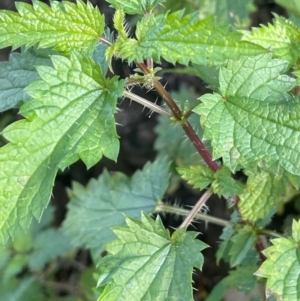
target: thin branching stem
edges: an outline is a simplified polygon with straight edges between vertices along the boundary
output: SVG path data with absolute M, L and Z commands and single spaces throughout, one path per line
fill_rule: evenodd
M 123 95 L 128 98 L 144 106 L 157 113 L 165 116 L 169 117 L 173 116 L 169 112 L 165 110 L 161 107 L 139 96 L 135 94 L 128 91 L 124 91 Z
M 186 218 L 190 212 L 190 210 L 161 203 L 157 205 L 156 211 L 161 212 L 172 213 L 178 215 L 185 216 Z M 229 221 L 219 218 L 211 216 L 208 215 L 200 212 L 199 212 L 195 215 L 194 219 L 196 220 L 200 220 L 224 227 L 228 225 Z
M 177 120 L 182 122 L 181 125 L 187 136 L 193 144 L 200 155 L 206 163 L 213 171 L 218 171 L 219 167 L 218 163 L 212 159 L 212 157 L 205 145 L 196 133 L 189 122 L 185 120 L 181 111 L 175 101 L 159 81 L 155 80 L 153 84 L 156 90 L 169 107 L 173 115 Z M 139 63 L 138 65 L 141 71 L 147 74 L 151 72 L 144 63 Z
M 182 224 L 181 224 L 179 228 L 184 228 L 191 224 L 197 214 L 203 207 L 207 201 L 211 196 L 213 193 L 213 191 L 209 189 L 209 190 L 206 191 L 201 197 L 190 212 L 186 217 Z

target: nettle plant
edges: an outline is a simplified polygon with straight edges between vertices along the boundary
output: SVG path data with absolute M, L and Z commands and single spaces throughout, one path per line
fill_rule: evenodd
M 98 269 L 93 271 L 97 284 L 96 289 L 80 300 L 193 300 L 192 273 L 194 268 L 201 269 L 204 261 L 201 251 L 208 247 L 194 231 L 187 231 L 187 227 L 197 219 L 218 223 L 224 226 L 217 258 L 227 261 L 234 270 L 221 283 L 226 287 L 235 286 L 248 292 L 259 282 L 265 282 L 265 296 L 257 296 L 252 300 L 274 300 L 300 301 L 300 221 L 293 220 L 289 234 L 281 235 L 266 228 L 277 209 L 295 194 L 300 186 L 300 114 L 299 82 L 300 31 L 296 24 L 300 9 L 296 5 L 292 7 L 294 22 L 276 15 L 272 24 L 248 30 L 239 30 L 221 25 L 213 18 L 202 18 L 198 11 L 190 13 L 183 10 L 161 14 L 163 0 L 107 0 L 115 10 L 113 19 L 114 33 L 105 28 L 104 16 L 88 2 L 77 1 L 77 3 L 52 1 L 50 6 L 36 0 L 31 4 L 17 3 L 17 12 L 2 10 L 0 14 L 0 47 L 22 48 L 21 53 L 11 52 L 9 61 L 0 64 L 1 96 L 0 108 L 1 112 L 17 107 L 24 119 L 12 123 L 1 132 L 7 143 L 0 149 L 0 242 L 7 245 L 0 253 L 1 283 L 2 296 L 7 296 L 15 289 L 24 300 L 38 290 L 34 276 L 21 281 L 15 276 L 25 267 L 36 273 L 52 260 L 74 250 L 74 246 L 88 248 Z M 118 172 L 112 175 L 105 171 L 85 187 L 75 182 L 69 192 L 70 200 L 67 216 L 60 230 L 50 227 L 53 210 L 47 208 L 57 172 L 65 169 L 80 158 L 88 169 L 99 162 L 103 156 L 116 161 L 119 153 L 119 139 L 116 130 L 117 99 L 125 97 L 137 102 L 161 115 L 156 131 L 158 135 L 156 146 L 158 158 L 130 177 Z M 203 78 L 214 92 L 181 103 L 173 98 L 160 82 L 159 65 L 163 59 L 172 64 L 179 63 L 188 67 L 180 71 L 195 74 Z M 163 202 L 172 171 L 196 188 L 205 192 L 190 212 Z M 233 207 L 232 220 L 227 222 L 200 212 L 213 193 L 224 197 Z M 185 216 L 183 224 L 171 234 L 163 225 L 159 215 L 154 220 L 150 215 L 156 212 L 167 212 Z M 132 75 L 124 79 L 106 75 L 114 57 L 126 61 L 132 68 Z M 131 92 L 133 86 L 154 90 L 160 95 L 166 106 L 155 104 Z M 135 32 L 130 31 L 125 20 L 125 14 L 139 16 Z M 220 300 L 220 286 L 219 297 L 216 289 L 208 299 Z M 185 160 L 176 160 L 176 153 L 185 153 Z M 183 144 L 180 139 L 183 133 L 188 140 Z M 178 168 L 170 169 L 170 163 Z M 103 257 L 104 249 L 108 254 Z

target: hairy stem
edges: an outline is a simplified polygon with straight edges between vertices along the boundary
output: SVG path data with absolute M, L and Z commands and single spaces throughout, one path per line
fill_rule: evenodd
M 161 212 L 173 213 L 179 215 L 184 216 L 188 216 L 188 215 L 190 212 L 190 210 L 185 209 L 168 205 L 163 203 L 161 203 L 156 207 L 156 211 Z M 199 220 L 203 220 L 201 221 L 207 222 L 218 225 L 224 227 L 228 225 L 229 223 L 229 221 L 219 218 L 207 215 L 207 214 L 202 213 L 198 212 L 195 216 L 194 219 Z
M 159 106 L 137 95 L 128 91 L 124 91 L 124 96 L 142 105 L 159 114 L 169 117 L 173 116 L 168 112 Z
M 202 209 L 206 202 L 210 197 L 213 193 L 213 191 L 209 189 L 209 190 L 206 191 L 201 197 L 190 212 L 186 217 L 182 224 L 181 224 L 179 228 L 181 228 L 188 227 L 188 226 L 194 219 L 198 212 Z
M 187 216 L 189 215 L 191 211 L 186 209 L 169 205 L 163 203 L 159 203 L 156 208 L 156 212 L 163 212 L 177 214 L 175 215 Z M 195 220 L 199 220 L 217 225 L 224 227 L 228 225 L 230 221 L 215 217 L 202 213 L 198 212 L 194 217 Z M 269 237 L 280 238 L 284 238 L 284 235 L 281 234 L 267 229 L 260 229 L 255 232 L 260 235 L 265 235 Z
M 194 130 L 191 125 L 188 121 L 184 119 L 181 111 L 174 100 L 171 96 L 162 85 L 159 81 L 154 81 L 153 84 L 156 90 L 160 95 L 166 103 L 170 109 L 173 115 L 178 121 L 182 121 L 182 127 L 188 137 L 193 144 L 200 155 L 209 167 L 214 171 L 218 170 L 219 166 L 217 162 L 213 161 L 212 157 L 210 153 L 204 144 Z M 141 71 L 147 74 L 151 72 L 144 63 L 139 63 L 138 65 Z

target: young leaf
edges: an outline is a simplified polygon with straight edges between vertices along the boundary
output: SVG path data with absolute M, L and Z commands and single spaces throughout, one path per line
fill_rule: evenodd
M 256 240 L 256 234 L 255 234 L 250 226 L 245 226 L 236 234 L 230 239 L 233 243 L 229 251 L 230 261 L 230 266 L 233 267 L 240 265 L 250 252 L 252 249 Z
M 77 5 L 68 1 L 59 2 L 57 1 L 51 1 L 51 7 L 39 1 L 33 0 L 33 6 L 22 2 L 16 3 L 18 12 L 0 10 L 0 48 L 11 46 L 15 49 L 23 45 L 29 47 L 38 44 L 40 48 L 46 48 L 55 47 L 58 51 L 69 54 L 71 49 L 76 50 L 82 53 L 91 53 L 104 31 L 104 18 L 100 13 L 98 9 L 93 7 L 90 2 L 85 3 L 81 0 L 77 0 Z
M 43 53 L 39 52 L 37 55 L 32 48 L 25 51 L 22 48 L 22 53 L 11 53 L 9 57 L 9 62 L 0 62 L 0 112 L 10 109 L 19 105 L 21 101 L 26 101 L 29 97 L 24 90 L 24 88 L 34 81 L 40 78 L 35 68 L 36 65 L 52 66 L 52 63 L 49 57 L 40 55 Z
M 100 67 L 89 58 L 83 58 L 74 52 L 69 59 L 59 56 L 52 56 L 52 62 L 55 69 L 44 66 L 38 67 L 39 75 L 43 80 L 32 83 L 26 91 L 34 99 L 27 102 L 21 107 L 21 112 L 27 119 L 16 122 L 4 129 L 3 136 L 11 142 L 0 149 L 0 204 L 3 209 L 0 216 L 0 244 L 7 240 L 8 234 L 12 235 L 18 225 L 26 229 L 33 217 L 39 219 L 50 198 L 52 187 L 57 170 L 65 168 L 80 158 L 89 167 L 98 162 L 103 155 L 116 161 L 119 148 L 119 143 L 116 131 L 114 117 L 117 99 L 123 94 L 123 82 L 118 82 L 117 78 L 105 79 L 102 74 Z
M 197 64 L 208 65 L 206 64 L 217 65 L 223 64 L 229 59 L 235 59 L 243 55 L 254 55 L 267 52 L 267 50 L 258 45 L 245 41 L 241 41 L 242 34 L 238 33 L 229 33 L 225 27 L 216 27 L 212 18 L 200 20 L 198 11 L 189 15 L 183 16 L 184 11 L 179 11 L 172 14 L 155 16 L 155 15 L 146 16 L 138 23 L 136 32 L 137 40 L 133 39 L 129 39 L 124 42 L 118 54 L 122 59 L 128 59 L 129 62 L 136 61 L 140 62 L 144 59 L 151 57 L 157 62 L 160 62 L 161 57 L 172 63 L 178 62 L 187 65 L 191 62 Z
M 213 191 L 221 197 L 222 194 L 226 198 L 241 194 L 244 188 L 242 184 L 236 181 L 231 177 L 231 173 L 229 169 L 224 166 L 214 173 L 211 169 L 206 166 L 202 165 L 198 165 L 194 166 L 177 168 L 177 170 L 182 177 L 184 179 L 190 184 L 194 186 L 194 188 L 198 188 L 203 189 L 207 187 L 211 183 Z
M 300 30 L 290 21 L 283 17 L 275 15 L 274 25 L 270 24 L 267 26 L 262 25 L 261 28 L 254 28 L 251 32 L 247 31 L 243 31 L 243 40 L 251 42 L 259 45 L 271 51 L 275 57 L 287 60 L 290 65 L 294 65 L 298 61 L 300 54 L 299 48 L 300 46 Z
M 139 217 L 141 211 L 149 213 L 153 213 L 157 203 L 163 196 L 168 186 L 169 176 L 169 164 L 165 158 L 161 158 L 152 163 L 147 163 L 144 167 L 142 171 L 138 171 L 130 178 L 121 173 L 116 173 L 112 176 L 106 171 L 96 180 L 91 180 L 86 188 L 77 183 L 73 183 L 73 189 L 70 193 L 71 201 L 68 206 L 69 210 L 63 226 L 64 232 L 72 238 L 72 242 L 77 246 L 83 246 L 93 249 L 96 255 L 99 255 L 104 249 L 105 244 L 115 238 L 114 234 L 111 230 L 112 227 L 120 226 L 125 224 L 124 214 L 133 217 Z
M 156 6 L 161 3 L 165 2 L 167 0 L 129 0 L 125 1 L 121 0 L 107 0 L 111 5 L 113 7 L 116 9 L 122 9 L 125 13 L 130 14 L 135 14 L 144 15 L 148 12 L 150 11 Z
M 292 227 L 292 237 L 286 238 L 280 238 L 271 240 L 273 245 L 265 250 L 263 253 L 267 258 L 255 274 L 260 277 L 267 278 L 267 282 L 266 287 L 268 295 L 275 295 L 279 300 L 288 301 L 299 301 L 300 283 L 300 249 L 299 245 L 300 241 L 300 221 L 294 221 Z
M 214 180 L 212 183 L 212 187 L 213 191 L 221 197 L 221 195 L 225 198 L 233 197 L 242 193 L 244 189 L 244 185 L 241 183 L 235 180 L 231 177 L 231 173 L 229 169 L 225 166 L 224 166 L 218 170 L 214 173 Z
M 182 178 L 195 188 L 200 188 L 201 190 L 207 187 L 214 179 L 214 173 L 209 167 L 202 165 L 197 165 L 195 166 L 185 167 L 181 167 L 177 168 L 178 173 L 180 174 Z
M 126 217 L 127 227 L 113 229 L 119 239 L 112 242 L 107 245 L 107 250 L 110 254 L 102 259 L 99 263 L 101 274 L 97 285 L 105 287 L 98 301 L 128 300 L 130 295 L 130 300 L 135 301 L 150 301 L 154 300 L 158 301 L 173 300 L 193 300 L 191 281 L 192 281 L 192 271 L 193 267 L 202 268 L 203 262 L 203 255 L 199 252 L 208 246 L 199 240 L 195 240 L 196 232 L 188 232 L 184 229 L 176 230 L 171 237 L 169 231 L 165 229 L 159 217 L 155 221 L 143 214 L 141 221 Z
M 244 57 L 237 61 L 230 61 L 227 67 L 220 70 L 220 90 L 222 94 L 207 94 L 200 98 L 203 102 L 193 110 L 200 115 L 202 125 L 205 129 L 205 138 L 212 140 L 213 152 L 213 158 L 223 157 L 223 161 L 232 171 L 236 170 L 239 164 L 254 170 L 257 165 L 274 173 L 279 172 L 281 167 L 293 174 L 300 175 L 299 161 L 300 157 L 300 151 L 296 146 L 300 138 L 300 121 L 299 111 L 300 99 L 291 97 L 287 92 L 295 85 L 295 80 L 285 75 L 279 75 L 286 70 L 287 62 L 282 60 L 272 59 L 270 54 L 253 57 Z
M 286 193 L 288 183 L 286 177 L 282 176 L 276 176 L 266 172 L 262 171 L 254 173 L 248 173 L 248 178 L 245 191 L 240 195 L 239 208 L 241 214 L 244 220 L 248 220 L 254 222 L 267 216 L 271 209 L 276 207 L 283 200 Z

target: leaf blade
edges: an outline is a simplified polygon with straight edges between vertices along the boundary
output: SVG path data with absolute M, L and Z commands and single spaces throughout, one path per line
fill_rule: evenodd
M 263 60 L 267 66 L 269 61 L 273 67 L 281 63 L 273 59 L 268 55 L 241 58 L 235 65 L 229 64 L 231 70 L 226 77 L 221 85 L 222 94 L 207 94 L 201 98 L 202 103 L 193 110 L 201 116 L 202 126 L 206 128 L 204 138 L 212 140 L 214 160 L 223 156 L 224 163 L 234 172 L 240 165 L 253 170 L 258 166 L 274 173 L 279 173 L 282 168 L 293 174 L 300 175 L 300 169 L 299 163 L 300 155 L 299 151 L 295 146 L 300 136 L 300 128 L 299 119 L 296 113 L 300 103 L 298 98 L 293 98 L 287 93 L 294 85 L 296 80 L 284 77 L 284 81 L 280 76 L 279 69 L 275 68 L 276 72 L 267 73 L 258 84 L 252 80 L 257 77 L 255 75 L 249 81 L 246 75 L 244 82 L 250 85 L 249 92 L 246 92 L 241 79 L 238 89 L 230 88 L 238 78 L 243 78 L 244 69 L 248 67 L 255 73 L 257 67 L 262 76 L 264 68 L 268 70 L 268 67 L 259 67 Z M 271 98 L 269 94 L 276 85 L 281 87 L 285 100 L 275 91 L 275 99 Z M 227 72 L 224 67 L 223 74 Z M 257 60 L 261 62 L 256 65 Z M 236 68 L 236 72 L 231 72 Z
M 242 36 L 238 33 L 229 33 L 225 27 L 219 27 L 215 26 L 212 17 L 200 21 L 198 12 L 183 17 L 183 11 L 179 11 L 165 16 L 161 15 L 156 16 L 152 15 L 142 19 L 137 25 L 136 35 L 138 40 L 128 39 L 121 44 L 119 56 L 131 62 L 135 60 L 139 62 L 146 58 L 151 57 L 158 63 L 161 57 L 172 63 L 178 62 L 187 66 L 190 62 L 197 64 L 204 65 L 219 65 L 223 64 L 230 58 L 237 58 L 241 55 L 253 55 L 267 52 L 267 50 L 259 46 L 246 41 L 240 41 Z
M 163 226 L 159 217 L 154 221 L 149 217 L 142 215 L 142 221 L 126 218 L 128 228 L 118 228 L 114 230 L 118 237 L 118 239 L 107 246 L 108 251 L 112 254 L 100 260 L 99 264 L 103 270 L 97 286 L 105 286 L 103 293 L 98 300 L 103 300 L 112 301 L 130 295 L 133 300 L 147 301 L 154 300 L 160 301 L 173 299 L 177 300 L 179 296 L 185 300 L 192 300 L 191 280 L 192 268 L 194 266 L 201 269 L 203 262 L 203 257 L 200 251 L 207 247 L 203 242 L 195 240 L 196 232 L 186 232 L 185 229 L 180 229 L 175 232 L 171 238 L 169 233 Z
M 157 202 L 163 197 L 168 185 L 169 173 L 168 175 L 169 164 L 166 158 L 159 158 L 155 162 L 146 164 L 142 171 L 137 171 L 130 179 L 121 173 L 115 173 L 113 177 L 109 175 L 106 171 L 96 180 L 91 180 L 85 189 L 80 184 L 75 183 L 72 191 L 70 192 L 71 200 L 68 206 L 69 210 L 63 226 L 64 233 L 71 237 L 73 244 L 93 249 L 95 256 L 99 255 L 104 249 L 104 245 L 116 237 L 109 228 L 118 226 L 125 225 L 125 221 L 124 214 L 133 217 L 139 217 L 141 211 L 148 213 L 154 213 Z
M 38 68 L 39 74 L 42 80 L 33 83 L 27 88 L 27 92 L 33 99 L 22 106 L 21 113 L 27 118 L 12 124 L 4 130 L 3 136 L 11 142 L 0 149 L 0 204 L 5 208 L 0 215 L 0 242 L 7 241 L 8 235 L 13 235 L 18 223 L 23 228 L 27 227 L 33 217 L 39 219 L 49 200 L 56 173 L 59 168 L 63 169 L 80 158 L 89 167 L 98 162 L 103 155 L 115 160 L 118 154 L 119 144 L 115 127 L 114 114 L 116 110 L 116 100 L 123 94 L 123 82 L 118 82 L 116 78 L 105 80 L 99 67 L 89 58 L 83 58 L 77 54 L 73 53 L 70 59 L 58 56 L 52 56 L 53 68 L 43 66 Z
M 93 8 L 90 2 L 84 4 L 82 0 L 77 0 L 77 5 L 67 1 L 60 2 L 56 1 L 52 1 L 50 7 L 39 1 L 35 0 L 32 5 L 21 2 L 16 5 L 18 12 L 4 11 L 0 11 L 0 48 L 11 46 L 15 49 L 23 45 L 29 47 L 38 43 L 40 48 L 47 48 L 54 47 L 65 54 L 69 54 L 71 49 L 79 51 L 83 53 L 91 53 L 96 45 L 99 38 L 104 32 L 104 19 L 97 8 Z

